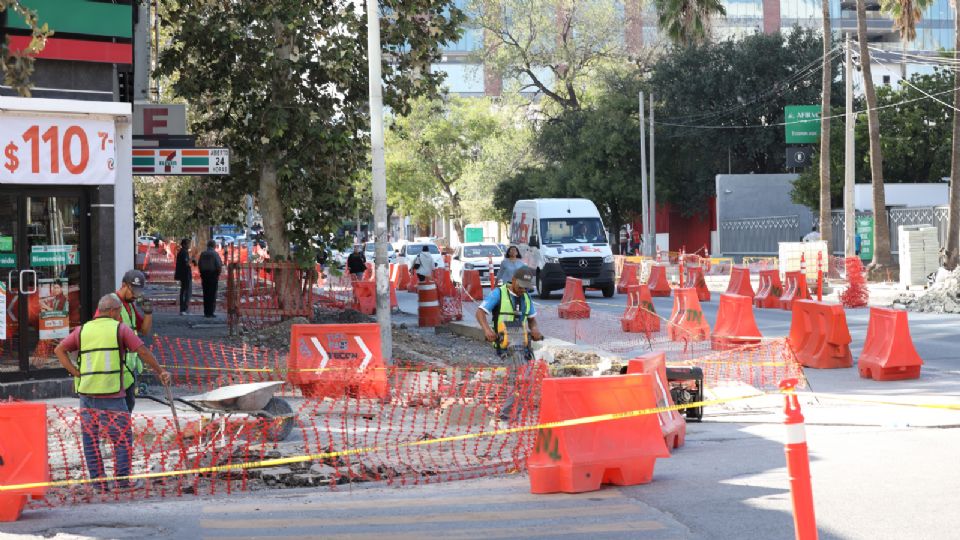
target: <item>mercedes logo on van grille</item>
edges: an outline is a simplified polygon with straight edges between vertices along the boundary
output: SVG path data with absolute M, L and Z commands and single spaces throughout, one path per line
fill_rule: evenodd
M 585 259 L 580 259 L 578 263 L 581 268 L 586 268 L 588 265 L 588 261 Z

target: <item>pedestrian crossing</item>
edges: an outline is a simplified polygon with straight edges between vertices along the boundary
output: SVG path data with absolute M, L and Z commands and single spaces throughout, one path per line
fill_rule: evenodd
M 301 497 L 283 499 L 272 497 L 261 502 L 240 502 L 228 505 L 208 505 L 203 508 L 199 536 L 211 540 L 257 539 L 276 540 L 336 539 L 341 540 L 400 540 L 434 538 L 450 539 L 567 538 L 639 538 L 657 540 L 688 538 L 689 531 L 670 517 L 639 501 L 626 497 L 618 488 L 607 488 L 593 493 L 532 495 L 525 478 L 500 478 L 464 483 L 454 483 L 430 487 L 361 489 L 351 492 L 310 492 Z

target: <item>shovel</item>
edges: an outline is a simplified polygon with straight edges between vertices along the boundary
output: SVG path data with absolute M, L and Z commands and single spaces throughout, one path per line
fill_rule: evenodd
M 163 385 L 164 388 L 165 396 L 169 404 L 173 417 L 173 421 L 178 434 L 178 436 L 182 434 L 175 405 L 170 387 L 166 384 Z

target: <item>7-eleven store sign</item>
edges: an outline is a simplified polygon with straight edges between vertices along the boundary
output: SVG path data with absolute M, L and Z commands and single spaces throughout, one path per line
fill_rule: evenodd
M 138 148 L 133 150 L 133 174 L 139 176 L 174 175 L 229 175 L 229 148 L 194 148 L 144 149 Z

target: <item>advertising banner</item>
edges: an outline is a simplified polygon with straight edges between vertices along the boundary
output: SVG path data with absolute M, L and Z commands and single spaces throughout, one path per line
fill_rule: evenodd
M 67 294 L 69 286 L 67 278 L 38 279 L 40 312 L 39 321 L 39 339 L 44 340 L 66 338 L 69 334 L 69 303 Z
M 50 184 L 85 185 L 114 184 L 116 176 L 115 124 L 109 119 L 69 118 L 0 113 L 0 184 Z

